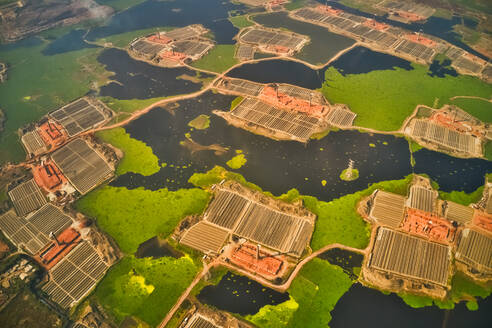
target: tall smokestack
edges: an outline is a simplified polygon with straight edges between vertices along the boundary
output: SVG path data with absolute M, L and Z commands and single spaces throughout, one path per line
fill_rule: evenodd
M 260 258 L 260 244 L 257 244 L 257 248 L 256 259 L 259 260 Z

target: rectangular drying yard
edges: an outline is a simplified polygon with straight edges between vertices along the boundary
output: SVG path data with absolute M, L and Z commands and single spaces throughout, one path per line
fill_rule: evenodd
M 392 273 L 406 277 L 426 281 L 445 286 L 447 284 L 450 260 L 450 250 L 447 246 L 427 241 L 410 235 L 385 228 L 380 228 L 377 234 L 369 265 L 370 268 Z
M 249 96 L 258 96 L 264 87 L 264 85 L 246 80 L 231 78 L 223 78 L 217 82 L 217 87 L 233 93 L 241 94 L 241 95 L 245 94 Z
M 272 31 L 265 30 L 256 28 L 252 28 L 242 35 L 240 36 L 240 40 L 243 42 L 261 45 L 276 46 L 280 46 L 285 47 L 291 49 L 296 49 L 303 43 L 305 39 L 296 35 L 292 35 L 292 33 Z
M 135 51 L 145 56 L 153 57 L 164 49 L 166 46 L 163 44 L 154 43 L 143 39 L 140 39 L 131 44 L 130 48 Z
M 434 50 L 421 44 L 413 42 L 409 40 L 404 40 L 395 47 L 395 51 L 405 53 L 414 57 L 419 58 L 427 62 L 431 60 L 434 55 Z
M 310 136 L 315 132 L 319 125 L 319 119 L 314 117 L 309 116 L 303 113 L 290 112 L 279 109 L 255 99 L 246 98 L 230 112 L 231 115 L 247 122 L 252 123 L 261 127 L 285 134 L 290 135 L 292 139 L 297 139 L 303 142 L 307 142 Z
M 413 186 L 410 188 L 409 203 L 409 207 L 421 210 L 427 212 L 434 212 L 435 206 L 437 199 L 438 195 L 436 191 L 421 187 L 417 186 Z
M 308 221 L 300 217 L 283 213 L 265 205 L 258 203 L 229 190 L 225 189 L 219 189 L 204 215 L 204 220 L 220 226 L 231 231 L 232 233 L 281 252 L 285 252 L 298 257 L 301 256 L 304 249 L 307 245 L 313 231 L 313 225 Z
M 21 140 L 25 148 L 28 155 L 37 155 L 47 151 L 46 145 L 45 144 L 42 138 L 37 130 L 33 130 L 26 133 L 21 137 Z
M 66 309 L 78 303 L 97 283 L 104 275 L 108 268 L 94 248 L 88 242 L 84 241 L 78 245 L 65 257 L 55 266 L 49 271 L 50 279 L 41 289 L 49 295 L 50 299 Z
M 219 252 L 229 235 L 229 231 L 217 226 L 204 221 L 200 221 L 189 229 L 183 236 L 180 241 L 180 243 L 193 248 L 201 251 L 204 253 L 219 253 Z
M 415 121 L 411 129 L 411 136 L 415 138 L 421 138 L 427 141 L 433 142 L 456 151 L 472 154 L 481 153 L 481 149 L 480 140 L 470 135 L 459 133 L 455 131 L 431 122 L 428 122 L 424 120 L 415 120 Z
M 379 190 L 376 195 L 374 200 L 374 204 L 372 208 L 369 216 L 380 224 L 389 226 L 395 228 L 399 227 L 404 217 L 405 205 L 405 197 L 397 194 L 386 192 Z
M 470 222 L 472 218 L 474 213 L 474 209 L 470 207 L 455 203 L 456 202 L 447 201 L 447 206 L 445 211 L 445 215 L 444 215 L 447 220 L 455 221 L 460 223 L 463 224 Z
M 467 71 L 478 74 L 482 69 L 482 65 L 464 57 L 461 57 L 453 61 L 453 66 L 457 67 L 459 69 L 467 70 Z
M 106 118 L 102 111 L 85 99 L 81 98 L 51 113 L 50 116 L 60 124 L 67 132 L 70 137 L 72 137 L 89 129 L 95 127 L 105 121 Z
M 185 26 L 187 27 L 179 28 L 160 34 L 162 35 L 176 41 L 184 40 L 197 37 L 202 33 L 197 29 L 191 26 Z
M 241 60 L 250 60 L 254 59 L 255 49 L 254 47 L 247 45 L 240 45 L 238 48 L 236 55 L 236 57 L 240 59 Z
M 290 96 L 295 98 L 300 99 L 307 101 L 311 101 L 312 105 L 327 105 L 327 102 L 324 97 L 320 92 L 300 87 L 294 85 L 284 84 L 279 84 L 278 87 L 278 92 L 281 94 L 286 94 Z
M 14 188 L 8 192 L 8 194 L 14 206 L 16 211 L 19 216 L 24 216 L 29 213 L 39 208 L 48 202 L 45 197 L 41 190 L 35 182 L 34 179 L 29 180 L 29 181 L 22 183 Z
M 183 41 L 179 41 L 174 43 L 174 47 L 173 49 L 175 52 L 182 53 L 191 57 L 199 57 L 206 53 L 209 49 L 213 47 L 213 44 L 199 41 L 191 40 L 185 41 L 187 40 Z
M 62 213 L 60 209 L 50 204 L 47 204 L 27 218 L 19 217 L 11 211 L 0 217 L 0 228 L 7 237 L 18 247 L 23 247 L 32 255 L 36 254 L 50 243 L 52 242 L 49 236 L 50 232 L 58 235 L 73 223 L 72 219 L 68 216 Z
M 81 194 L 85 194 L 100 183 L 107 179 L 112 173 L 111 169 L 104 159 L 83 140 L 81 139 L 76 139 L 59 149 L 53 153 L 52 158 L 54 162 L 71 183 Z
M 204 317 L 198 314 L 195 314 L 188 323 L 185 327 L 186 328 L 220 328 L 211 322 L 211 321 Z
M 461 235 L 456 253 L 456 259 L 461 261 L 479 270 L 487 272 L 492 272 L 492 239 L 490 235 L 469 229 L 464 229 Z
M 357 115 L 351 111 L 344 106 L 336 105 L 331 107 L 330 111 L 327 116 L 327 122 L 331 125 L 339 127 L 348 127 L 352 126 L 355 119 Z

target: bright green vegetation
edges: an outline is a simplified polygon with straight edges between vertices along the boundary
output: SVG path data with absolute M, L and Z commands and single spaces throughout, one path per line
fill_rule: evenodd
M 455 105 L 461 108 L 477 118 L 478 119 L 486 123 L 492 123 L 492 103 L 484 99 L 468 98 L 458 98 L 451 101 L 451 104 Z
M 462 272 L 457 272 L 453 277 L 451 284 L 452 288 L 448 299 L 444 301 L 434 300 L 429 297 L 406 294 L 398 294 L 404 301 L 408 305 L 414 308 L 418 308 L 435 305 L 442 309 L 454 309 L 455 304 L 465 300 L 470 310 L 478 308 L 477 298 L 485 299 L 487 297 L 492 293 L 492 287 L 487 287 L 476 284 L 468 278 Z
M 230 108 L 231 112 L 243 99 L 243 97 L 240 96 L 236 97 L 231 103 Z
M 240 154 L 235 156 L 230 160 L 225 163 L 231 168 L 234 169 L 238 169 L 242 167 L 247 161 L 244 154 Z
M 41 328 L 62 327 L 62 321 L 55 312 L 51 311 L 46 305 L 42 303 L 26 288 L 21 292 L 4 308 L 0 312 L 0 322 L 2 323 L 2 327 L 37 327 Z
M 139 244 L 157 235 L 166 237 L 171 233 L 182 218 L 188 215 L 202 213 L 209 199 L 209 194 L 201 189 L 183 189 L 176 191 L 170 191 L 163 189 L 153 191 L 140 188 L 130 190 L 118 187 L 105 186 L 90 193 L 78 201 L 76 205 L 78 210 L 91 217 L 97 218 L 98 225 L 115 239 L 123 252 L 128 253 L 134 253 L 137 249 Z
M 229 17 L 229 21 L 236 27 L 240 29 L 254 25 L 252 22 L 247 19 L 247 16 L 241 15 L 243 16 L 239 16 Z
M 258 191 L 262 191 L 262 189 L 256 185 L 252 183 L 246 181 L 244 177 L 240 173 L 231 172 L 220 166 L 216 166 L 210 170 L 205 173 L 194 173 L 190 178 L 188 182 L 192 184 L 197 187 L 203 188 L 207 188 L 211 186 L 220 182 L 225 179 L 228 180 L 233 180 L 238 182 L 247 187 Z M 272 195 L 267 193 L 265 194 Z
M 164 316 L 171 308 L 199 271 L 200 265 L 195 262 L 187 255 L 178 259 L 170 257 L 163 257 L 158 259 L 146 258 L 138 259 L 132 256 L 124 257 L 119 263 L 112 267 L 108 273 L 98 286 L 95 292 L 95 296 L 108 312 L 112 314 L 119 325 L 126 316 L 132 315 L 144 321 L 153 327 L 157 326 Z
M 344 169 L 340 175 L 340 179 L 344 181 L 353 181 L 359 178 L 359 172 L 357 169 L 353 169 L 352 172 L 352 177 L 350 178 L 347 177 L 347 173 L 348 169 Z
M 287 202 L 292 202 L 301 198 L 305 207 L 317 215 L 316 225 L 311 244 L 311 249 L 316 250 L 330 244 L 338 243 L 353 247 L 362 249 L 366 247 L 369 242 L 370 228 L 356 211 L 356 207 L 361 198 L 370 195 L 375 189 L 379 189 L 404 195 L 407 195 L 407 188 L 412 178 L 411 174 L 404 179 L 400 180 L 391 180 L 373 184 L 367 189 L 328 202 L 320 201 L 311 196 L 301 196 L 297 190 L 293 189 L 278 198 Z M 257 190 L 262 191 L 260 187 L 246 181 L 240 174 L 229 172 L 221 167 L 217 166 L 205 173 L 195 173 L 189 180 L 190 183 L 198 187 L 206 188 L 225 179 L 234 180 L 250 188 Z M 271 193 L 263 192 L 268 195 L 274 197 Z
M 489 141 L 485 144 L 484 149 L 484 155 L 487 160 L 492 161 L 492 141 Z
M 478 202 L 481 199 L 483 191 L 483 185 L 476 190 L 475 191 L 468 194 L 463 191 L 459 191 L 445 192 L 439 191 L 439 197 L 444 200 L 452 201 L 466 206 L 470 205 L 470 204 Z
M 326 72 L 325 81 L 322 88 L 322 92 L 330 102 L 348 104 L 353 111 L 358 114 L 354 125 L 385 131 L 394 131 L 399 129 L 406 117 L 410 115 L 418 104 L 433 106 L 436 98 L 440 100 L 439 106 L 448 103 L 450 98 L 457 95 L 477 96 L 486 98 L 490 98 L 492 94 L 492 85 L 485 83 L 474 77 L 461 75 L 457 77 L 447 76 L 443 78 L 428 76 L 426 66 L 411 64 L 415 69 L 408 71 L 398 67 L 393 70 L 382 70 L 361 74 L 349 74 L 344 76 L 331 66 Z
M 32 37 L 10 45 L 0 46 L 1 61 L 9 64 L 8 80 L 0 86 L 0 106 L 6 115 L 5 129 L 0 135 L 0 164 L 10 161 L 19 161 L 25 158 L 25 153 L 20 144 L 17 131 L 22 126 L 38 120 L 45 114 L 70 101 L 86 94 L 91 89 L 91 84 L 100 85 L 104 84 L 109 73 L 97 61 L 97 57 L 101 49 L 95 48 L 90 48 L 49 56 L 42 55 L 42 51 L 50 42 L 36 37 Z M 56 34 L 56 30 L 52 30 L 51 34 Z
M 105 142 L 109 143 L 123 151 L 124 155 L 117 168 L 116 173 L 117 175 L 121 175 L 130 172 L 138 173 L 146 176 L 154 174 L 160 170 L 159 160 L 158 157 L 153 154 L 152 149 L 143 142 L 136 139 L 131 138 L 124 128 L 114 128 L 116 129 L 101 131 L 96 133 L 96 136 Z
M 124 112 L 131 113 L 145 108 L 161 100 L 168 98 L 169 97 L 161 97 L 145 99 L 139 99 L 121 100 L 110 97 L 103 97 L 99 99 L 101 100 L 109 107 L 116 112 Z
M 342 295 L 348 291 L 353 282 L 341 268 L 319 258 L 315 258 L 305 265 L 296 277 L 288 291 L 291 297 L 289 300 L 276 306 L 268 305 L 264 307 L 256 314 L 252 316 L 245 318 L 259 327 L 308 327 L 312 328 L 323 327 L 327 327 L 331 319 L 330 313 Z
M 411 140 L 408 140 L 409 144 L 409 148 L 412 153 L 416 152 L 422 149 L 423 149 L 423 147 L 417 143 Z
M 145 29 L 138 30 L 134 30 L 129 32 L 118 34 L 108 36 L 104 38 L 98 39 L 96 41 L 98 44 L 111 43 L 113 47 L 126 48 L 132 40 L 152 33 L 156 33 L 158 31 L 167 31 L 173 29 L 172 27 L 153 27 Z
M 209 53 L 202 58 L 193 63 L 192 62 L 192 66 L 200 69 L 220 73 L 225 71 L 239 62 L 234 58 L 235 52 L 235 45 L 216 45 Z
M 285 4 L 284 7 L 285 9 L 289 10 L 293 10 L 298 9 L 304 6 L 307 2 L 306 0 L 290 0 L 289 3 Z
M 203 114 L 200 115 L 188 123 L 188 126 L 192 127 L 196 129 L 201 130 L 207 129 L 210 125 L 210 116 Z
M 349 246 L 362 249 L 366 247 L 369 242 L 370 229 L 357 212 L 356 207 L 360 199 L 371 194 L 374 190 L 379 189 L 404 195 L 407 193 L 407 186 L 411 183 L 412 175 L 408 175 L 405 179 L 385 181 L 373 184 L 368 188 L 362 191 L 340 197 L 329 202 L 319 201 L 315 198 L 310 196 L 302 196 L 305 206 L 310 210 L 317 215 L 316 225 L 311 244 L 311 249 L 316 250 L 333 243 L 340 243 Z M 293 198 L 291 194 L 290 198 Z
M 279 328 L 288 327 L 289 322 L 291 321 L 295 312 L 299 309 L 299 304 L 290 296 L 289 300 L 277 305 L 267 305 L 261 308 L 257 314 L 253 315 L 249 315 L 244 318 L 259 327 L 264 327 Z

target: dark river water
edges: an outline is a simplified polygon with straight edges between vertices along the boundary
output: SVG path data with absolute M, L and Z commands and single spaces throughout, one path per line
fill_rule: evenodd
M 492 300 L 490 297 L 484 300 L 479 301 L 479 309 L 476 311 L 469 311 L 463 302 L 455 306 L 454 310 L 441 310 L 435 306 L 416 309 L 410 307 L 405 304 L 401 298 L 394 294 L 386 295 L 376 290 L 367 288 L 359 284 L 354 284 L 347 293 L 342 296 L 331 313 L 332 319 L 329 324 L 331 328 L 355 328 L 366 327 L 389 328 L 470 328 L 487 328 L 492 327 Z
M 300 53 L 296 54 L 295 57 L 306 61 L 312 64 L 317 65 L 324 64 L 340 51 L 354 44 L 355 40 L 330 32 L 324 28 L 319 26 L 291 19 L 286 12 L 276 12 L 255 16 L 253 20 L 262 25 L 273 28 L 284 28 L 299 34 L 310 37 L 310 43 L 304 46 Z
M 87 38 L 89 40 L 93 40 L 113 35 L 141 29 L 164 26 L 182 27 L 192 24 L 202 24 L 211 30 L 219 44 L 235 44 L 233 38 L 239 30 L 232 25 L 228 19 L 228 11 L 235 10 L 241 10 L 245 6 L 233 4 L 228 1 L 220 0 L 175 0 L 167 1 L 150 0 L 130 8 L 113 16 L 105 26 L 96 28 L 90 32 Z
M 262 83 L 285 83 L 294 84 L 305 88 L 314 89 L 320 88 L 325 80 L 325 71 L 330 67 L 336 67 L 342 75 L 351 74 L 359 74 L 366 73 L 377 70 L 389 70 L 398 67 L 407 70 L 413 69 L 409 61 L 393 56 L 373 51 L 362 46 L 358 46 L 341 56 L 335 61 L 319 70 L 315 70 L 298 62 L 286 60 L 273 59 L 251 64 L 245 64 L 230 71 L 227 75 L 231 77 L 240 78 Z
M 158 108 L 130 123 L 125 128 L 132 137 L 145 142 L 166 166 L 157 173 L 146 177 L 132 173 L 128 173 L 113 181 L 111 185 L 132 188 L 143 186 L 153 190 L 165 187 L 174 190 L 189 186 L 187 181 L 193 173 L 206 171 L 216 165 L 226 166 L 226 162 L 232 158 L 237 150 L 242 150 L 248 162 L 236 171 L 240 173 L 248 180 L 277 195 L 285 192 L 292 188 L 296 188 L 303 194 L 311 195 L 323 200 L 330 200 L 366 188 L 369 184 L 385 180 L 400 179 L 413 172 L 410 162 L 410 155 L 407 140 L 387 135 L 361 133 L 357 131 L 344 131 L 332 132 L 320 140 L 311 140 L 307 145 L 292 141 L 279 142 L 230 126 L 221 118 L 211 113 L 213 109 L 227 110 L 234 97 L 209 92 L 197 98 L 180 101 L 176 109 Z M 460 190 L 471 191 L 482 185 L 485 173 L 492 171 L 492 163 L 482 160 L 461 160 L 435 152 L 422 150 L 415 154 L 416 164 L 415 171 L 419 173 L 427 173 L 438 182 L 443 191 Z M 227 149 L 223 154 L 217 154 L 212 150 L 193 151 L 179 144 L 187 138 L 186 133 L 196 143 L 206 146 L 216 144 Z M 349 159 L 353 159 L 360 174 L 359 179 L 349 182 L 340 180 L 339 175 L 347 166 Z M 210 115 L 210 127 L 205 130 L 191 130 L 186 124 L 201 114 Z
M 263 286 L 257 282 L 246 277 L 227 272 L 217 285 L 210 285 L 203 288 L 197 296 L 198 300 L 203 303 L 214 306 L 219 309 L 242 315 L 254 314 L 258 312 L 261 307 L 268 305 L 276 305 L 289 300 L 289 293 L 281 293 L 269 288 Z
M 201 83 L 195 83 L 188 80 L 177 78 L 183 75 L 188 75 L 192 77 L 196 75 L 195 71 L 184 67 L 178 68 L 169 68 L 159 67 L 131 58 L 125 51 L 117 49 L 107 49 L 102 52 L 98 58 L 98 61 L 105 66 L 107 70 L 115 73 L 111 78 L 112 82 L 100 88 L 100 96 L 110 96 L 117 99 L 144 99 L 190 93 L 200 90 L 203 84 Z

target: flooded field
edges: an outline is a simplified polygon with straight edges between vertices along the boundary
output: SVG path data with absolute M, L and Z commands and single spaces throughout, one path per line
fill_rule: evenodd
M 266 287 L 244 276 L 236 275 L 228 271 L 217 285 L 213 285 L 207 286 L 201 290 L 197 297 L 199 301 L 205 304 L 213 306 L 219 309 L 242 315 L 255 314 L 265 305 L 276 305 L 289 300 L 289 293 L 281 293 Z

